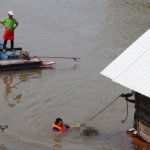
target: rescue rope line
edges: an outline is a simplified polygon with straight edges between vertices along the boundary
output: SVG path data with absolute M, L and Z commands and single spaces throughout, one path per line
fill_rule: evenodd
M 126 116 L 124 120 L 121 120 L 122 123 L 125 123 L 128 117 L 128 101 L 126 101 Z
M 112 102 L 100 111 L 90 118 L 89 121 L 93 120 L 95 118 L 103 112 L 115 102 L 120 96 L 119 94 L 119 96 L 115 98 Z

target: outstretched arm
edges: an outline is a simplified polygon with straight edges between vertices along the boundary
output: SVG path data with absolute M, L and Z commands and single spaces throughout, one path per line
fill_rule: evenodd
M 130 91 L 132 92 L 125 94 L 121 94 L 120 96 L 125 98 L 126 101 L 133 103 L 135 103 L 135 99 L 130 99 L 128 98 L 134 95 L 134 91 Z
M 132 103 L 135 103 L 135 100 L 134 99 L 130 99 L 127 97 L 125 97 L 125 100 Z
M 80 124 L 73 124 L 68 126 L 70 126 L 70 128 L 80 128 Z
M 133 90 L 129 93 L 119 95 L 122 97 L 130 97 L 134 95 L 134 91 Z

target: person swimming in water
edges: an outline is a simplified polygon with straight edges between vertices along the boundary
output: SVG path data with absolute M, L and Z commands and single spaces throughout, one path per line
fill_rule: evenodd
M 82 135 L 89 136 L 94 135 L 98 135 L 98 130 L 93 127 L 87 127 L 86 124 L 79 124 L 69 125 L 64 123 L 62 118 L 56 118 L 56 119 L 53 124 L 52 126 L 52 130 L 51 128 L 53 134 L 58 135 L 59 135 L 67 131 L 68 129 L 73 128 L 78 128 L 80 130 L 80 134 Z
M 52 127 L 52 132 L 55 134 L 59 134 L 63 133 L 69 129 L 70 128 L 80 128 L 80 124 L 74 125 L 69 125 L 64 123 L 62 118 L 56 118 L 56 119 L 53 124 Z

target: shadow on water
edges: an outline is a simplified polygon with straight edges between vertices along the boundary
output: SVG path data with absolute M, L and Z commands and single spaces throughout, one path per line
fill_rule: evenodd
M 26 82 L 30 79 L 33 78 L 37 78 L 41 77 L 41 69 L 31 69 L 27 70 L 17 71 L 2 72 L 0 75 L 1 81 L 2 79 L 3 94 L 3 98 L 5 102 L 6 105 L 11 108 L 17 106 L 15 105 L 20 103 L 22 98 L 22 94 L 19 87 L 20 85 L 25 83 Z

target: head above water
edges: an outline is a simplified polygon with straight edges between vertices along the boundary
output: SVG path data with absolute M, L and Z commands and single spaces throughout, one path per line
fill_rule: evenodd
M 63 122 L 62 118 L 56 118 L 55 123 L 55 124 L 59 125 L 63 124 Z
M 11 16 L 15 15 L 14 14 L 13 11 L 8 11 L 8 15 Z

